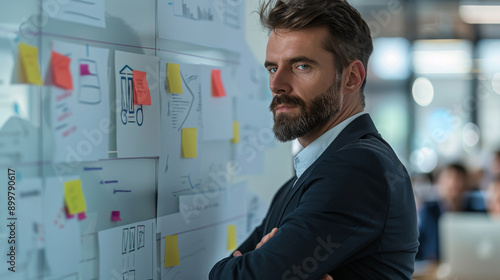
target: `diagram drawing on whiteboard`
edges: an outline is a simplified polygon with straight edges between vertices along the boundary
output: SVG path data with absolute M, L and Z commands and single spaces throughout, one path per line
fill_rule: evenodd
M 226 26 L 236 29 L 240 29 L 240 18 L 238 12 L 238 8 L 243 2 L 240 0 L 218 0 L 206 1 L 180 0 L 173 0 L 173 2 L 169 2 L 169 5 L 173 5 L 174 13 L 175 16 L 192 20 L 205 21 L 214 21 L 214 15 Z
M 143 110 L 142 105 L 138 105 L 134 104 L 133 83 L 133 69 L 126 64 L 119 72 L 120 76 L 121 98 L 121 106 L 122 104 L 121 113 L 121 120 L 124 125 L 126 125 L 129 123 L 135 123 L 139 126 L 142 126 L 143 122 Z

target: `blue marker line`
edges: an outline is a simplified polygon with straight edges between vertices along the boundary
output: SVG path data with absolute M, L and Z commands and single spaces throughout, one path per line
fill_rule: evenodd
M 101 180 L 100 183 L 101 184 L 105 184 L 118 183 L 118 180 L 111 180 L 105 181 Z
M 114 194 L 116 194 L 118 192 L 132 192 L 132 190 L 120 190 L 114 189 Z
M 84 167 L 84 171 L 92 171 L 101 170 L 104 168 L 100 167 Z

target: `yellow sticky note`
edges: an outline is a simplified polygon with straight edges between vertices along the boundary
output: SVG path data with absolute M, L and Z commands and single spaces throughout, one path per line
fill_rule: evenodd
M 239 125 L 238 121 L 233 121 L 233 139 L 230 141 L 233 143 L 239 143 L 240 141 Z
M 232 251 L 236 249 L 237 247 L 236 227 L 236 226 L 237 225 L 232 224 L 227 226 L 227 249 L 228 251 Z
M 197 128 L 183 128 L 181 138 L 182 136 L 182 157 L 187 158 L 197 158 Z
M 165 254 L 164 267 L 167 267 L 176 266 L 180 264 L 179 254 L 178 243 L 178 236 L 176 235 L 172 235 L 170 236 L 166 236 L 165 239 Z
M 167 63 L 167 87 L 169 92 L 171 93 L 182 94 L 183 92 L 181 76 L 180 70 L 180 66 L 179 64 Z
M 86 211 L 86 206 L 84 197 L 83 192 L 81 186 L 81 180 L 77 179 L 79 180 L 68 181 L 64 183 L 64 196 L 66 205 L 68 209 L 69 214 L 72 215 Z
M 22 72 L 23 73 L 25 82 L 32 84 L 43 85 L 38 62 L 38 48 L 34 46 L 28 45 L 23 43 L 19 43 L 19 54 L 21 62 Z

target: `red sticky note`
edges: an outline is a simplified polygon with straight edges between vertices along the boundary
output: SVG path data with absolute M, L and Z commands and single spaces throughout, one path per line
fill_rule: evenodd
M 70 65 L 71 59 L 65 56 L 54 51 L 52 51 L 51 58 L 51 64 L 53 80 L 53 84 L 64 89 L 71 90 L 73 89 L 72 76 L 71 77 Z
M 85 212 L 82 212 L 77 214 L 78 220 L 83 220 L 87 218 Z
M 70 214 L 68 209 L 66 205 L 65 207 L 65 211 L 67 220 L 68 219 L 70 219 L 74 217 L 75 216 Z
M 146 72 L 139 71 L 135 70 L 133 70 L 133 82 L 134 100 L 134 104 L 143 105 L 151 105 L 151 99 L 150 92 L 146 77 Z
M 221 77 L 221 70 L 219 69 L 213 69 L 211 73 L 212 92 L 212 96 L 215 97 L 224 97 L 227 95 L 226 94 L 223 83 Z
M 120 211 L 112 211 L 111 214 L 111 220 L 114 221 L 122 221 L 121 217 L 120 216 Z
M 87 64 L 80 64 L 80 75 L 82 76 L 87 75 L 91 75 L 91 73 L 89 69 L 89 65 Z

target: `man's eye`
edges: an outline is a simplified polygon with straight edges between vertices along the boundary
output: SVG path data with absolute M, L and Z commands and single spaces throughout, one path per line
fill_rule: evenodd
M 308 65 L 300 65 L 296 67 L 299 69 L 304 70 L 310 68 L 310 66 Z
M 277 70 L 277 68 L 275 67 L 271 68 L 268 68 L 268 72 L 271 73 L 275 73 Z

